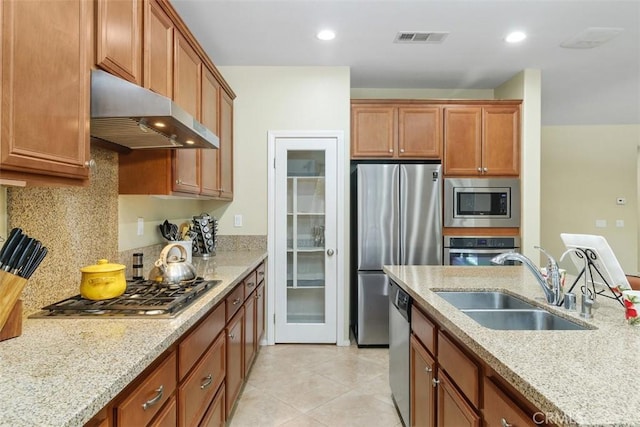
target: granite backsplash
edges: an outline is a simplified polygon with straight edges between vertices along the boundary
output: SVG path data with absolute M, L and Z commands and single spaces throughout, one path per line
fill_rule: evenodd
M 49 250 L 48 255 L 30 280 L 22 294 L 25 315 L 34 313 L 42 307 L 70 296 L 78 294 L 81 275 L 80 268 L 95 263 L 98 258 L 106 258 L 127 265 L 127 277 L 131 276 L 132 254 L 141 251 L 144 256 L 144 273 L 148 275 L 164 244 L 160 244 L 118 252 L 118 153 L 92 146 L 91 155 L 98 165 L 91 172 L 89 185 L 85 187 L 62 187 L 52 188 L 30 187 L 21 188 L 11 187 L 7 189 L 7 228 L 20 227 L 26 233 L 42 241 Z M 266 249 L 266 236 L 218 236 L 218 251 Z

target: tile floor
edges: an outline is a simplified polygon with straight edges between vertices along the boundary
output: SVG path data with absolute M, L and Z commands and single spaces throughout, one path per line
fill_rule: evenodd
M 354 345 L 347 347 L 324 345 L 281 344 L 273 346 L 262 346 L 232 416 L 230 427 L 280 426 L 285 427 L 402 427 L 401 423 L 392 402 L 388 382 L 388 349 L 365 348 L 359 349 Z

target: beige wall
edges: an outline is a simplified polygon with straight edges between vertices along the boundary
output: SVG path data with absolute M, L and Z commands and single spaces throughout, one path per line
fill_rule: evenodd
M 519 73 L 495 89 L 495 99 L 522 99 L 521 116 L 521 183 L 522 195 L 521 252 L 538 263 L 541 255 L 534 247 L 540 244 L 540 156 L 541 146 L 540 137 L 541 115 L 541 74 L 539 70 L 528 69 Z
M 268 227 L 267 194 L 268 187 L 267 176 L 267 131 L 300 130 L 336 130 L 344 132 L 344 170 L 348 172 L 350 143 L 350 71 L 348 67 L 218 67 L 222 74 L 237 95 L 234 105 L 234 201 L 228 205 L 213 207 L 213 212 L 220 220 L 220 234 L 266 235 Z M 341 314 L 345 320 L 343 334 L 348 337 L 349 301 L 349 259 L 345 256 L 345 268 L 343 276 L 345 303 Z M 349 224 L 349 180 L 344 183 L 343 222 Z M 234 227 L 233 221 L 236 214 L 243 215 L 243 228 Z M 347 232 L 343 248 L 338 248 L 338 253 L 348 253 L 349 242 Z
M 560 232 L 601 235 L 606 238 L 625 272 L 638 273 L 638 189 L 637 185 L 638 151 L 640 144 L 640 125 L 615 126 L 551 126 L 542 128 L 541 195 L 542 245 L 554 254 L 561 254 L 565 249 L 559 236 Z M 607 228 L 597 228 L 594 223 L 599 219 L 607 221 Z M 626 198 L 626 205 L 622 206 L 615 204 L 618 197 Z M 624 220 L 624 227 L 616 227 L 616 220 Z M 565 262 L 563 266 L 574 271 L 573 265 Z

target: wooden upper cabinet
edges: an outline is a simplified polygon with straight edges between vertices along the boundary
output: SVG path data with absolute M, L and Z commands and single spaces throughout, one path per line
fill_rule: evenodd
M 520 109 L 517 105 L 508 107 L 484 107 L 483 112 L 483 168 L 486 168 L 485 174 L 498 175 L 519 175 L 520 151 L 520 124 L 519 113 Z
M 219 165 L 220 169 L 219 175 L 220 179 L 220 198 L 228 200 L 233 200 L 233 99 L 223 90 L 220 97 L 220 147 L 219 151 L 220 161 Z
M 435 105 L 421 105 L 417 103 L 404 105 L 395 103 L 354 103 L 351 110 L 352 130 L 352 158 L 386 158 L 429 159 L 440 158 L 442 149 L 442 136 L 441 125 L 442 107 Z
M 171 99 L 173 95 L 173 73 L 174 25 L 166 13 L 161 7 L 156 0 L 145 0 L 144 51 L 144 87 L 148 88 Z
M 2 1 L 0 5 L 2 53 L 1 90 L 2 96 L 0 134 L 0 178 L 5 179 L 33 178 L 41 184 L 53 181 L 75 184 L 86 182 L 90 172 L 84 163 L 89 159 L 89 139 L 91 40 L 93 3 L 85 1 L 54 2 L 47 0 L 32 1 Z
M 442 149 L 442 132 L 441 125 L 442 108 L 435 106 L 409 106 L 409 107 L 398 107 L 398 151 L 397 156 L 405 158 L 440 158 Z
M 176 32 L 174 46 L 174 101 L 188 113 L 196 118 L 200 117 L 201 77 L 201 60 L 195 51 L 184 37 Z M 199 164 L 200 150 L 181 149 L 174 151 L 173 173 L 174 181 L 173 191 L 198 194 L 200 190 L 200 177 Z
M 444 119 L 444 171 L 446 175 L 455 176 L 518 176 L 520 172 L 520 105 L 489 105 L 487 106 L 453 106 L 445 108 Z
M 218 117 L 219 113 L 219 109 L 220 85 L 213 74 L 203 65 L 202 78 L 202 89 L 201 102 L 202 124 L 217 135 L 219 135 Z M 200 152 L 200 162 L 201 184 L 200 194 L 211 196 L 218 196 L 220 192 L 219 177 L 219 150 L 213 149 L 202 149 Z
M 394 149 L 397 144 L 397 110 L 392 106 L 369 104 L 363 104 L 361 105 L 352 105 L 351 110 L 351 154 L 352 158 L 392 158 L 394 155 Z
M 131 82 L 142 85 L 142 54 L 141 41 L 142 19 L 142 0 L 97 0 L 96 39 L 96 64 L 100 67 Z
M 479 107 L 446 107 L 444 113 L 444 168 L 445 174 L 458 175 L 477 175 L 481 173 L 482 147 L 482 109 Z

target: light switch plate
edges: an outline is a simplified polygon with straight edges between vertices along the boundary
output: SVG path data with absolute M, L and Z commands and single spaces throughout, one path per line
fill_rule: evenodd
M 595 227 L 598 228 L 606 228 L 607 226 L 607 221 L 604 219 L 597 219 L 595 222 Z
M 242 227 L 243 223 L 243 216 L 240 214 L 235 214 L 234 217 L 234 227 Z
M 144 233 L 144 220 L 142 217 L 138 217 L 137 220 L 137 236 L 142 236 Z

